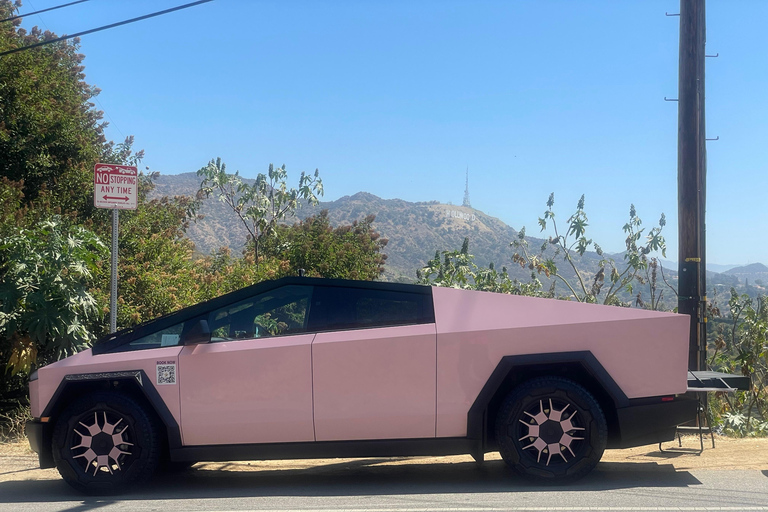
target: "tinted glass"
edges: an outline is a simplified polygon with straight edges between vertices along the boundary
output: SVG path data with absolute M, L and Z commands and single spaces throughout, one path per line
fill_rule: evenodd
M 246 339 L 302 333 L 306 331 L 306 321 L 310 298 L 312 293 L 312 287 L 291 285 L 267 292 L 214 311 L 209 315 L 208 323 L 212 333 L 212 341 L 220 341 L 240 339 Z
M 309 326 L 310 331 L 346 329 L 430 323 L 434 321 L 427 295 L 412 293 L 381 290 L 337 287 L 317 287 L 313 298 Z
M 129 343 L 120 350 L 136 350 L 174 346 L 179 345 L 181 336 L 184 329 L 185 324 L 190 322 L 183 322 L 162 330 L 134 340 Z

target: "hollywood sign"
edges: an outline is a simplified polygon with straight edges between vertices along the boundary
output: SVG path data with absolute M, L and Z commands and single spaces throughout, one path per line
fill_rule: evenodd
M 446 217 L 454 218 L 458 218 L 470 221 L 476 220 L 476 217 L 474 213 L 467 213 L 455 210 L 446 210 Z

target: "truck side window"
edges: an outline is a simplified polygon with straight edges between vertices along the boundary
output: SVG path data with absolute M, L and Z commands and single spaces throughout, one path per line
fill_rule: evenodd
M 290 285 L 266 292 L 214 311 L 209 314 L 208 323 L 212 333 L 212 341 L 224 341 L 305 333 L 307 325 L 306 321 L 312 290 L 311 286 Z
M 416 324 L 434 322 L 434 313 L 429 295 L 396 291 L 345 287 L 317 287 L 312 302 L 309 326 L 309 331 L 318 331 L 344 329 L 355 329 Z

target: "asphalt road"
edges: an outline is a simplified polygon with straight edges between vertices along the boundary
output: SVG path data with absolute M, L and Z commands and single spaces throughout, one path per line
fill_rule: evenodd
M 441 464 L 412 462 L 404 465 L 377 465 L 380 460 L 366 459 L 303 469 L 269 470 L 244 472 L 198 469 L 175 475 L 164 475 L 145 488 L 122 496 L 97 498 L 79 495 L 59 479 L 25 480 L 18 479 L 0 482 L 0 511 L 33 512 L 64 511 L 231 511 L 255 510 L 266 511 L 422 512 L 443 511 L 605 510 L 763 510 L 768 511 L 768 470 L 732 471 L 711 470 L 677 471 L 670 465 L 662 463 L 602 463 L 586 478 L 574 484 L 560 487 L 534 485 L 515 476 L 501 462 Z

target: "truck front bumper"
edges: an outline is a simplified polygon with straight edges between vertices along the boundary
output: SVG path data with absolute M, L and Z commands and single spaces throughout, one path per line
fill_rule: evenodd
M 46 422 L 42 422 L 38 419 L 34 419 L 26 422 L 26 433 L 31 449 L 38 454 L 40 469 L 46 469 L 55 467 L 52 454 L 52 425 Z

